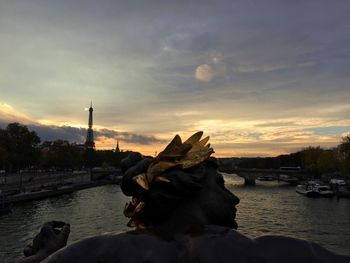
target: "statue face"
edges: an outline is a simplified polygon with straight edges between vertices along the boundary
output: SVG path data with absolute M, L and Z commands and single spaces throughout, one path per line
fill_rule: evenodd
M 206 217 L 208 224 L 212 224 L 230 227 L 237 229 L 237 224 L 235 220 L 236 214 L 236 210 L 235 206 L 239 203 L 239 198 L 229 191 L 225 186 L 223 175 L 217 172 L 216 168 L 212 167 L 207 167 L 207 171 L 206 178 L 203 189 L 199 193 L 197 201 L 201 207 L 202 211 Z

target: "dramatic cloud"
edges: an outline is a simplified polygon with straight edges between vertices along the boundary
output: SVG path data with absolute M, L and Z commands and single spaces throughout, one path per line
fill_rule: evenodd
M 9 122 L 18 122 L 27 126 L 31 130 L 36 131 L 42 141 L 51 141 L 59 139 L 67 140 L 71 142 L 84 143 L 86 138 L 87 130 L 86 128 L 63 125 L 62 126 L 52 125 L 52 121 L 42 120 L 37 121 L 30 117 L 22 113 L 17 111 L 10 105 L 5 103 L 0 103 L 0 128 L 5 128 Z M 98 141 L 102 138 L 107 138 L 117 140 L 128 143 L 143 145 L 146 145 L 154 143 L 164 143 L 164 140 L 151 136 L 142 135 L 128 132 L 120 132 L 110 129 L 103 128 L 101 129 L 95 129 L 94 134 L 95 139 Z M 41 125 L 37 122 L 43 123 Z
M 85 133 L 78 127 L 85 127 L 88 113 L 83 111 L 93 99 L 95 131 L 104 129 L 133 134 L 124 136 L 126 140 L 143 143 L 144 138 L 150 154 L 162 149 L 164 143 L 156 140 L 169 140 L 177 133 L 186 136 L 199 129 L 204 130 L 212 138 L 217 155 L 256 155 L 290 151 L 309 144 L 336 145 L 346 128 L 350 123 L 350 38 L 350 3 L 346 1 L 313 0 L 305 1 L 268 1 L 224 0 L 199 2 L 194 0 L 184 1 L 157 0 L 143 1 L 96 0 L 54 1 L 33 0 L 29 1 L 13 0 L 0 2 L 0 58 L 0 119 L 33 124 L 74 127 L 78 129 L 72 139 L 79 140 Z M 100 143 L 112 147 L 115 139 L 113 133 L 99 136 Z M 57 135 L 70 137 L 63 129 Z M 139 147 L 131 143 L 127 147 Z M 277 135 L 284 132 L 287 136 Z
M 104 137 L 122 141 L 124 142 L 143 145 L 147 145 L 157 143 L 163 143 L 166 141 L 159 139 L 158 139 L 153 136 L 147 136 L 136 134 L 125 132 L 118 132 L 113 130 L 105 129 L 100 129 L 102 130 L 98 130 L 95 132 L 97 140 L 100 137 Z
M 28 125 L 28 129 L 35 131 L 41 139 L 43 141 L 53 141 L 59 139 L 67 140 L 71 142 L 84 143 L 85 141 L 86 136 L 86 132 L 87 132 L 85 128 L 78 128 L 66 126 L 54 126 L 34 125 Z

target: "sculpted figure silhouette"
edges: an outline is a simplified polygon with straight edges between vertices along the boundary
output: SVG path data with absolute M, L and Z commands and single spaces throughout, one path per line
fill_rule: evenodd
M 117 235 L 105 235 L 88 238 L 64 248 L 69 234 L 69 225 L 60 222 L 46 224 L 34 240 L 33 245 L 26 249 L 28 257 L 22 262 L 48 262 L 52 263 L 87 262 L 130 262 L 134 263 L 149 262 L 194 262 L 198 263 L 233 262 L 272 262 L 299 262 L 317 263 L 336 262 L 350 262 L 350 256 L 337 255 L 314 243 L 282 236 L 265 236 L 252 240 L 237 232 L 237 224 L 235 220 L 236 210 L 235 206 L 239 203 L 239 198 L 226 189 L 223 176 L 217 172 L 217 164 L 215 158 L 209 157 L 213 151 L 207 143 L 209 138 L 205 138 L 201 140 L 202 132 L 198 132 L 182 143 L 180 136 L 176 136 L 163 152 L 153 159 L 143 158 L 139 153 L 134 153 L 122 162 L 122 168 L 125 174 L 122 181 L 121 187 L 125 195 L 132 197 L 131 201 L 125 205 L 124 213 L 130 220 L 128 225 L 136 230 Z

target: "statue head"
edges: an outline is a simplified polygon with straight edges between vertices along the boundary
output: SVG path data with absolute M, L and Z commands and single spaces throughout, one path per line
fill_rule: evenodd
M 174 218 L 184 217 L 193 224 L 213 224 L 236 228 L 235 215 L 239 199 L 225 187 L 223 176 L 217 170 L 218 166 L 215 158 L 209 156 L 214 152 L 208 143 L 209 137 L 200 140 L 203 132 L 198 132 L 183 143 L 178 135 L 171 142 L 156 158 L 144 158 L 138 153 L 132 153 L 127 159 L 123 160 L 121 166 L 125 173 L 120 187 L 127 196 L 132 196 L 132 200 L 125 205 L 124 214 L 131 219 L 127 226 L 142 228 L 156 227 Z

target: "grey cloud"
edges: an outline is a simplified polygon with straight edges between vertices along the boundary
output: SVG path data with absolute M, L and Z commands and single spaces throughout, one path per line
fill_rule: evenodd
M 86 138 L 87 128 L 78 128 L 69 126 L 37 125 L 30 124 L 27 125 L 28 129 L 36 132 L 41 139 L 41 141 L 51 141 L 59 139 L 67 140 L 71 142 L 84 143 Z M 165 141 L 149 135 L 144 135 L 127 132 L 118 132 L 113 130 L 107 129 L 103 129 L 99 130 L 95 130 L 94 133 L 95 140 L 98 140 L 100 138 L 105 137 L 129 143 L 142 145 L 146 145 L 154 143 L 161 143 L 165 142 Z M 0 127 L 5 128 L 8 123 L 0 120 Z
M 96 102 L 96 122 L 107 126 L 112 123 L 149 134 L 186 129 L 194 120 L 175 117 L 176 109 L 204 111 L 202 118 L 234 119 L 239 118 L 251 119 L 307 116 L 317 118 L 324 117 L 317 110 L 336 104 L 348 102 L 349 98 L 349 13 L 350 5 L 345 1 L 162 1 L 95 1 L 89 0 L 65 1 L 14 1 L 3 1 L 0 5 L 0 15 L 2 19 L 0 51 L 1 58 L 0 71 L 4 73 L 0 81 L 2 98 L 11 105 L 18 106 L 40 119 L 48 119 L 64 114 L 65 118 L 86 121 L 86 117 L 76 110 L 77 100 L 89 102 L 91 98 Z M 194 71 L 199 65 L 209 63 L 211 52 L 221 52 L 226 71 L 207 84 L 194 80 Z
M 51 141 L 59 139 L 67 140 L 71 142 L 84 143 L 86 136 L 86 129 L 84 128 L 78 128 L 67 126 L 54 126 L 34 125 L 28 125 L 28 129 L 35 131 L 41 139 L 43 141 Z
M 119 132 L 107 129 L 100 129 L 102 130 L 95 131 L 97 138 L 100 137 L 104 137 L 118 139 L 118 140 L 136 144 L 146 145 L 154 143 L 161 143 L 166 142 L 163 140 L 155 138 L 157 137 L 151 136 L 147 136 L 136 134 L 125 132 Z

